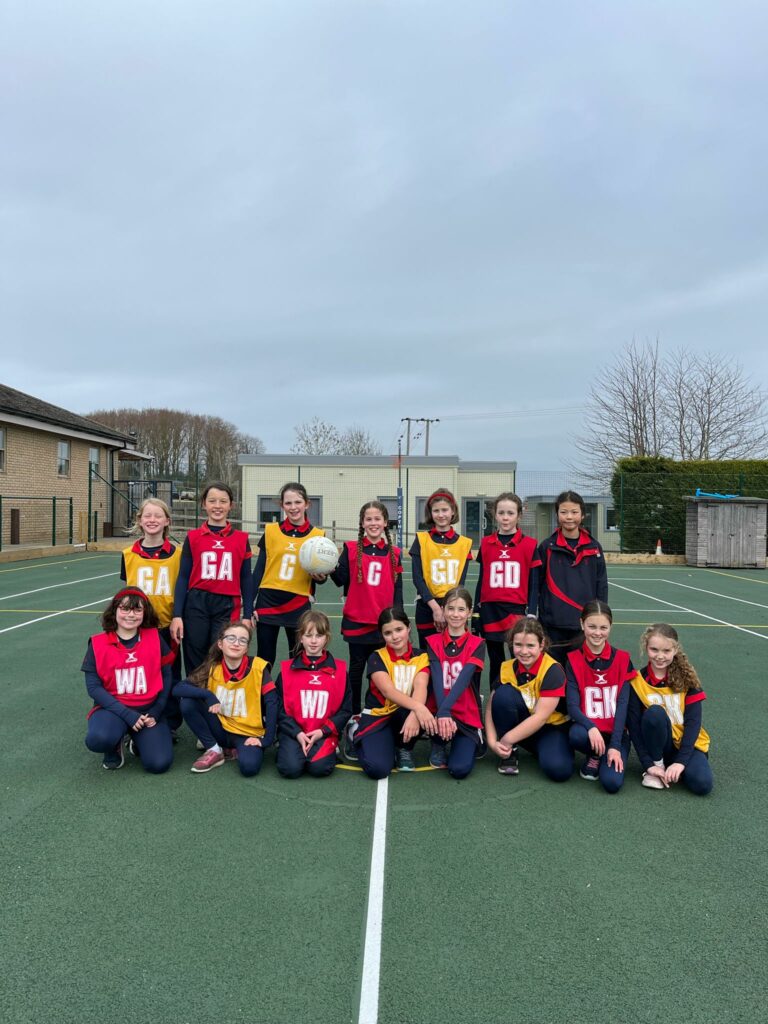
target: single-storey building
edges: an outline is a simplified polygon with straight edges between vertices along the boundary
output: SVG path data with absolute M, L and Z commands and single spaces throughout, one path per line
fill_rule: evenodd
M 0 548 L 4 550 L 19 545 L 46 545 L 85 542 L 91 535 L 97 538 L 111 532 L 114 502 L 114 483 L 119 475 L 118 462 L 120 458 L 143 459 L 132 437 L 92 420 L 0 384 Z

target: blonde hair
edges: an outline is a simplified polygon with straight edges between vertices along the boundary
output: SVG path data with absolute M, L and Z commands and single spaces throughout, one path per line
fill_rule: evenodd
M 143 531 L 139 521 L 145 509 L 149 505 L 153 505 L 161 509 L 168 521 L 164 527 L 162 536 L 164 540 L 168 538 L 169 534 L 171 514 L 168 505 L 161 499 L 150 496 L 143 500 L 135 513 L 134 522 L 131 532 L 138 535 L 143 535 Z
M 686 693 L 692 689 L 701 689 L 701 683 L 697 674 L 680 644 L 678 633 L 671 625 L 664 623 L 655 623 L 645 629 L 640 640 L 641 653 L 647 657 L 648 642 L 652 636 L 658 636 L 673 643 L 677 650 L 667 671 L 667 683 L 675 693 Z

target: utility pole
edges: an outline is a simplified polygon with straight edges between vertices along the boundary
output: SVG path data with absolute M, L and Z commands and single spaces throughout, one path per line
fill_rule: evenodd
M 428 456 L 429 452 L 430 425 L 433 423 L 438 423 L 440 422 L 439 418 L 421 418 L 416 420 L 416 422 L 421 422 L 426 424 L 425 437 L 425 456 Z M 410 420 L 409 425 L 410 427 Z
M 411 422 L 420 422 L 414 418 L 410 417 L 402 417 L 401 422 L 407 423 L 406 444 L 406 456 L 410 456 L 411 436 Z

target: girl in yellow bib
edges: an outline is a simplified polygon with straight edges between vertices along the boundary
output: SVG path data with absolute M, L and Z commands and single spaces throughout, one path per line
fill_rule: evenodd
M 535 755 L 544 774 L 554 781 L 561 782 L 570 778 L 573 770 L 573 756 L 568 739 L 568 717 L 565 710 L 566 683 L 564 669 L 547 652 L 548 640 L 539 621 L 529 616 L 518 620 L 505 637 L 513 652 L 513 660 L 502 662 L 498 687 L 492 693 L 486 708 L 485 720 L 487 744 L 500 758 L 498 772 L 504 775 L 518 775 L 517 745 L 521 745 Z
M 310 576 L 299 564 L 299 549 L 305 541 L 314 536 L 324 536 L 324 530 L 314 527 L 307 518 L 310 502 L 307 491 L 301 483 L 289 482 L 281 488 L 279 498 L 284 517 L 280 523 L 268 523 L 258 543 L 258 556 L 253 575 L 254 607 L 253 620 L 256 629 L 258 653 L 270 666 L 274 666 L 280 627 L 284 628 L 287 638 L 289 656 L 296 649 L 297 627 L 300 617 L 310 609 L 316 582 L 325 582 L 326 576 Z
M 169 540 L 170 512 L 166 502 L 151 496 L 142 502 L 136 513 L 133 531 L 140 534 L 140 538 L 131 546 L 122 551 L 120 578 L 129 586 L 142 590 L 146 595 L 157 616 L 160 634 L 170 649 L 169 661 L 162 661 L 171 665 L 171 679 L 176 682 L 181 679 L 181 656 L 178 643 L 171 638 L 170 625 L 173 615 L 174 590 L 179 573 L 181 549 Z M 177 699 L 170 695 L 166 707 L 166 719 L 173 732 L 181 725 L 182 718 Z
M 445 595 L 454 588 L 464 586 L 469 562 L 472 558 L 472 540 L 458 533 L 452 528 L 459 518 L 457 501 L 448 489 L 440 489 L 428 497 L 425 508 L 425 521 L 429 531 L 418 532 L 409 553 L 411 557 L 413 582 L 417 592 L 415 619 L 420 642 L 428 637 L 444 630 L 447 626 L 443 610 Z
M 237 760 L 242 776 L 255 776 L 261 768 L 264 750 L 274 742 L 277 719 L 277 693 L 267 665 L 261 658 L 248 656 L 248 646 L 252 637 L 252 627 L 240 622 L 224 624 L 205 661 L 186 681 L 176 684 L 173 691 L 180 700 L 184 720 L 206 750 L 190 769 L 196 773 L 205 773 L 221 765 L 227 760 Z
M 627 718 L 630 735 L 643 769 L 643 787 L 663 790 L 680 781 L 695 795 L 707 795 L 713 788 L 712 772 L 708 758 L 710 738 L 702 726 L 702 703 L 706 697 L 697 674 L 681 647 L 677 631 L 665 622 L 648 626 L 641 638 L 641 650 L 647 655 L 648 663 L 633 679 Z

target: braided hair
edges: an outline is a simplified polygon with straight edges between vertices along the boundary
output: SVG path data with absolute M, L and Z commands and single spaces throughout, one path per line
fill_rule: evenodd
M 368 509 L 373 509 L 381 513 L 385 522 L 385 527 L 384 531 L 389 551 L 389 557 L 393 573 L 396 574 L 396 557 L 389 527 L 389 519 L 387 507 L 379 500 L 372 500 L 367 502 L 361 507 L 359 515 L 359 525 L 356 549 L 356 574 L 357 583 L 363 583 L 362 559 L 365 534 L 363 523 L 365 514 Z

